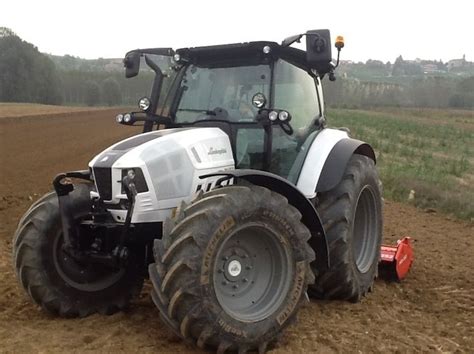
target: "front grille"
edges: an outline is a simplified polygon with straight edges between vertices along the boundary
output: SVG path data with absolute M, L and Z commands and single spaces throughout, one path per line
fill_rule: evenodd
M 112 184 L 111 182 L 112 178 L 111 173 L 111 168 L 95 167 L 93 171 L 95 181 L 98 192 L 102 200 L 112 200 Z

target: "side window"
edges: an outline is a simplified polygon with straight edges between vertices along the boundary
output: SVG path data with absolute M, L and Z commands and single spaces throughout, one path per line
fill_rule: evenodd
M 280 60 L 276 63 L 274 75 L 274 104 L 275 108 L 287 110 L 292 116 L 291 124 L 295 130 L 307 127 L 316 116 L 319 116 L 320 112 L 315 80 L 305 71 L 283 60 Z

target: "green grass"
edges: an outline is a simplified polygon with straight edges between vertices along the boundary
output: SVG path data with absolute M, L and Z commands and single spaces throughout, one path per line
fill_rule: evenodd
M 408 196 L 411 190 L 415 191 L 414 205 L 424 208 L 433 208 L 456 216 L 463 219 L 474 220 L 474 112 L 470 111 L 408 109 L 390 109 L 374 111 L 331 109 L 327 113 L 329 126 L 350 128 L 352 137 L 369 142 L 376 149 L 378 169 L 384 186 L 384 197 L 397 201 L 408 202 Z

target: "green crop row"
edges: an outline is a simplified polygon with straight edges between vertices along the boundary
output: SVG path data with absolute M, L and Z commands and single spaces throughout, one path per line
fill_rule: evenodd
M 384 187 L 384 197 L 394 200 L 413 203 L 418 207 L 436 209 L 463 219 L 474 220 L 474 113 L 445 110 L 438 110 L 389 109 L 382 111 L 371 111 L 332 109 L 327 111 L 329 126 L 349 128 L 353 137 L 370 143 L 376 151 L 378 168 Z M 415 191 L 415 198 L 408 200 L 411 190 Z

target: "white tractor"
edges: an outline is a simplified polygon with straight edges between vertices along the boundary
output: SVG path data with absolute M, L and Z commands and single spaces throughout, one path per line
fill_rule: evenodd
M 14 239 L 14 264 L 20 282 L 34 302 L 48 312 L 67 317 L 85 316 L 96 312 L 110 314 L 125 308 L 140 291 L 147 275 L 153 285 L 152 296 L 163 322 L 177 335 L 202 347 L 225 351 L 265 350 L 292 321 L 308 296 L 357 301 L 372 288 L 377 273 L 382 237 L 382 198 L 373 149 L 367 143 L 351 138 L 345 130 L 327 128 L 321 80 L 326 75 L 333 80 L 343 42 L 340 36 L 335 43 L 338 53 L 337 64 L 332 63 L 329 30 L 315 30 L 285 39 L 281 44 L 266 41 L 173 50 L 169 48 L 133 50 L 124 59 L 127 77 L 136 76 L 143 60 L 155 74 L 151 95 L 139 101 L 140 111 L 118 115 L 115 120 L 124 125 L 144 124 L 143 133 L 119 142 L 93 158 L 87 170 L 60 174 L 53 180 L 54 190 L 37 201 L 21 219 Z M 307 51 L 291 46 L 304 37 Z

